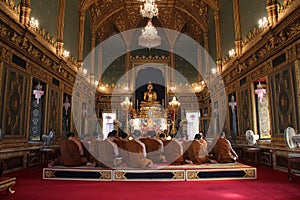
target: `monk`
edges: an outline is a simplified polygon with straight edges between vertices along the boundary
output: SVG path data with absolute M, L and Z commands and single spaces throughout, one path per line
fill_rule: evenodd
M 183 148 L 181 144 L 174 138 L 171 139 L 173 140 L 169 140 L 163 141 L 164 147 L 164 154 L 168 163 L 175 165 L 185 164 L 184 163 L 183 152 Z
M 202 131 L 199 132 L 199 133 L 201 137 L 199 140 L 199 141 L 203 146 L 203 148 L 206 154 L 208 155 L 207 143 L 205 139 L 204 140 L 204 135 Z
M 216 159 L 218 163 L 231 163 L 236 161 L 238 157 L 238 156 L 232 147 L 230 141 L 225 138 L 225 132 L 221 132 L 220 136 L 212 151 L 212 152 Z
M 138 168 L 152 168 L 156 166 L 153 164 L 152 160 L 146 158 L 146 150 L 145 146 L 139 139 L 141 135 L 140 131 L 136 130 L 135 130 L 133 134 L 133 139 L 126 142 L 126 148 L 128 152 L 128 156 L 127 157 L 128 161 L 127 163 L 129 167 Z
M 117 145 L 114 141 L 116 136 L 116 132 L 109 132 L 106 140 L 98 141 L 96 143 L 96 155 L 95 155 L 99 162 L 104 164 L 105 165 L 110 168 L 113 167 L 118 166 L 120 163 L 116 161 L 121 159 L 119 156 L 119 150 Z M 99 163 L 98 164 L 101 166 Z
M 207 154 L 207 151 L 205 151 L 205 147 L 204 146 L 199 140 L 201 139 L 201 135 L 200 134 L 196 134 L 194 137 L 194 140 L 186 144 L 189 145 L 186 151 L 188 158 L 188 160 L 192 161 L 193 164 L 201 164 L 206 163 L 210 161 Z
M 154 162 L 155 163 L 166 162 L 165 156 L 163 156 L 164 149 L 163 148 L 163 142 L 160 140 L 156 138 L 156 132 L 154 131 L 148 131 L 147 134 L 148 136 L 149 137 L 140 139 L 145 145 L 146 147 L 147 158 L 148 158 Z
M 60 145 L 60 153 L 61 155 L 59 163 L 65 166 L 72 167 L 89 164 L 87 159 L 84 155 L 84 152 L 83 147 L 80 141 L 75 138 L 75 134 L 73 132 L 69 132 L 67 135 L 67 140 L 63 141 Z
M 126 143 L 128 140 L 128 134 L 125 132 L 121 131 L 119 134 L 119 137 L 116 137 L 113 142 L 117 144 L 119 150 L 120 156 L 121 158 L 122 156 L 122 161 L 123 163 L 127 163 L 128 161 L 128 155 L 126 147 Z

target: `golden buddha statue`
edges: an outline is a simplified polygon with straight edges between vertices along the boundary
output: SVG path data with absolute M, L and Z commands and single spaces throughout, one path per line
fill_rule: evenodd
M 154 90 L 153 92 L 153 86 L 151 82 L 149 82 L 147 86 L 148 91 L 144 92 L 144 101 L 142 101 L 141 100 L 139 117 L 143 118 L 154 117 L 161 117 L 161 106 L 158 100 L 157 102 L 157 94 Z
M 148 91 L 144 92 L 144 99 L 147 103 L 148 102 L 154 103 L 156 101 L 157 97 L 157 95 L 155 91 L 153 91 L 153 86 L 151 82 L 149 82 L 147 87 Z

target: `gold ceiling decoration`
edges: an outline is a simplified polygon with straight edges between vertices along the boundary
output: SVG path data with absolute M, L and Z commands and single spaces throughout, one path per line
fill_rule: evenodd
M 100 42 L 106 39 L 117 31 L 121 33 L 128 30 L 141 27 L 140 25 L 144 24 L 142 16 L 140 14 L 141 1 L 137 0 L 104 0 L 100 1 L 96 0 L 81 0 L 79 4 L 80 8 L 80 12 L 86 12 L 88 9 L 91 13 L 91 31 L 97 33 L 97 35 L 102 37 L 96 39 Z M 159 25 L 163 28 L 167 28 L 188 34 L 188 35 L 199 42 L 203 41 L 203 32 L 207 32 L 208 26 L 208 19 L 209 9 L 219 11 L 219 4 L 218 0 L 161 0 L 155 2 L 159 11 L 159 17 L 155 21 L 155 26 Z M 114 29 L 110 28 L 112 23 L 115 28 Z M 107 23 L 108 20 L 111 24 Z

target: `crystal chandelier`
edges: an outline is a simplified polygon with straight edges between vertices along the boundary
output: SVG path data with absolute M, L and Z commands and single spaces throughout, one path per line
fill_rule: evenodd
M 140 5 L 140 12 L 142 16 L 142 17 L 146 17 L 152 19 L 154 17 L 158 16 L 158 9 L 156 3 L 155 5 L 155 0 L 140 0 L 141 2 L 145 2 L 144 5 Z
M 146 47 L 150 49 L 150 48 L 158 46 L 161 44 L 161 37 L 157 35 L 157 31 L 156 29 L 152 24 L 151 20 L 149 20 L 146 26 L 142 31 L 142 35 L 139 37 L 138 42 L 140 46 Z

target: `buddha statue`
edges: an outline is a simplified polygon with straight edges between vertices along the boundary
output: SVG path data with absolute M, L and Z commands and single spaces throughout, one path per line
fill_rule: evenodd
M 143 118 L 154 117 L 160 117 L 161 115 L 161 106 L 158 100 L 157 102 L 157 94 L 154 90 L 153 92 L 153 86 L 151 82 L 149 82 L 147 86 L 148 91 L 144 92 L 144 101 L 142 101 L 141 100 L 139 117 Z
M 144 99 L 146 102 L 150 102 L 152 103 L 156 102 L 157 96 L 157 95 L 155 91 L 153 91 L 153 86 L 151 82 L 149 82 L 147 87 L 148 91 L 144 92 Z

